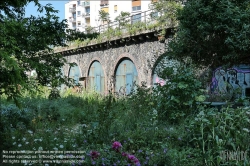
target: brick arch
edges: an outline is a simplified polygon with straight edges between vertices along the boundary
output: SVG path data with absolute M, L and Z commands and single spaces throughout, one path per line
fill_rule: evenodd
M 103 63 L 102 62 L 100 58 L 96 57 L 95 57 L 91 59 L 89 64 L 88 64 L 86 72 L 85 73 L 87 78 L 88 76 L 89 70 L 92 64 L 96 61 L 98 61 L 101 65 L 102 69 L 104 73 L 104 83 L 106 81 L 107 77 L 107 75 L 105 74 L 107 74 L 105 70 L 104 69 Z M 107 89 L 107 85 L 105 84 L 104 84 L 105 88 L 104 86 L 104 91 L 108 90 Z
M 113 72 L 113 77 L 115 77 L 116 71 L 119 65 L 123 60 L 123 59 L 127 59 L 126 58 L 132 61 L 136 68 L 138 75 L 138 83 L 140 83 L 140 79 L 141 77 L 138 65 L 135 60 L 134 57 L 127 53 L 124 53 L 120 55 L 115 62 L 114 65 L 112 72 Z M 114 82 L 112 87 L 113 89 L 114 91 L 115 89 L 115 82 Z

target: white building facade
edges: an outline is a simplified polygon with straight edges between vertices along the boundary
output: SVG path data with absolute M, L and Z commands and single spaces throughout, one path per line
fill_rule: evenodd
M 87 27 L 97 27 L 101 25 L 102 23 L 100 20 L 99 15 L 99 11 L 102 10 L 109 13 L 109 18 L 112 23 L 118 15 L 122 12 L 127 12 L 131 13 L 130 16 L 135 19 L 140 19 L 142 14 L 144 13 L 141 13 L 149 10 L 149 5 L 153 2 L 150 0 L 121 0 L 123 1 L 117 0 L 118 1 L 110 0 L 96 0 L 92 1 L 88 0 L 71 0 L 65 4 L 65 17 L 68 21 L 68 28 L 71 29 L 75 29 L 81 31 L 86 31 Z

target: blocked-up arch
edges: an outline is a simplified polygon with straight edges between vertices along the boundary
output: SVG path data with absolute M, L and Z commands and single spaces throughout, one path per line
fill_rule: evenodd
M 102 68 L 102 66 L 99 61 L 96 60 L 92 62 L 89 68 L 88 73 L 88 87 L 90 90 L 94 90 L 98 92 L 104 92 L 105 90 L 105 79 L 104 72 Z
M 115 85 L 115 91 L 120 93 L 129 94 L 132 90 L 134 87 L 134 82 L 138 84 L 138 75 L 136 67 L 134 63 L 128 58 L 122 58 L 118 63 L 115 72 L 115 76 L 116 80 Z
M 80 73 L 80 69 L 78 65 L 76 65 L 74 66 L 69 68 L 69 72 L 68 77 L 74 79 L 76 85 L 77 84 L 79 83 Z

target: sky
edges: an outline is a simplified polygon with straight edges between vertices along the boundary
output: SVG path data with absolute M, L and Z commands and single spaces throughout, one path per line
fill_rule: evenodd
M 55 15 L 59 16 L 59 20 L 61 21 L 61 20 L 65 19 L 65 14 L 64 10 L 65 11 L 64 7 L 65 5 L 68 1 L 69 0 L 46 0 L 48 1 L 43 0 L 39 0 L 39 3 L 43 5 L 43 6 L 49 3 L 52 4 L 52 8 L 53 6 L 55 10 L 58 10 L 58 13 Z M 42 14 L 37 12 L 37 6 L 36 8 L 33 2 L 31 3 L 29 3 L 26 8 L 25 15 L 27 17 L 31 16 L 32 14 L 33 16 L 44 15 Z

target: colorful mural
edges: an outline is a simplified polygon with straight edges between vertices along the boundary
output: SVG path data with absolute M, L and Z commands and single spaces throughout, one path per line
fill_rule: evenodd
M 250 97 L 250 91 L 249 93 L 250 87 L 250 66 L 248 65 L 242 65 L 228 69 L 218 68 L 213 72 L 212 82 L 209 86 L 210 91 L 213 93 L 228 93 L 236 89 L 239 89 L 239 87 L 242 91 L 242 96 L 245 97 L 245 96 Z

